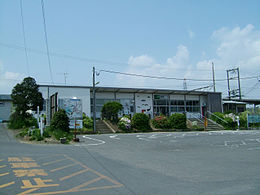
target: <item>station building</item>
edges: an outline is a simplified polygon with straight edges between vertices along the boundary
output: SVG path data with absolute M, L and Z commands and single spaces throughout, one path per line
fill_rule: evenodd
M 101 111 L 102 107 L 106 102 L 113 101 L 119 102 L 123 105 L 123 109 L 120 115 L 132 115 L 136 113 L 144 113 L 148 115 L 152 118 L 155 116 L 162 114 L 168 116 L 174 113 L 186 113 L 187 118 L 196 118 L 204 115 L 206 111 L 215 112 L 222 112 L 222 100 L 220 92 L 191 91 L 185 90 L 153 89 L 129 88 L 102 87 L 95 87 L 96 103 L 96 114 L 97 118 L 101 118 Z M 47 101 L 53 94 L 57 94 L 58 99 L 70 98 L 73 99 L 80 99 L 82 103 L 82 110 L 86 115 L 91 116 L 93 115 L 93 88 L 89 86 L 78 86 L 44 85 L 40 85 L 39 90 L 42 94 L 45 101 L 45 110 Z

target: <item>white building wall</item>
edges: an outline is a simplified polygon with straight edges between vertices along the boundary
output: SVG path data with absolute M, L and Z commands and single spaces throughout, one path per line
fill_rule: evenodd
M 82 110 L 87 116 L 91 116 L 90 97 L 90 89 L 88 88 L 83 88 L 69 87 L 43 87 L 41 86 L 40 85 L 39 90 L 42 94 L 44 99 L 47 99 L 48 97 L 48 88 L 49 88 L 49 97 L 57 92 L 58 94 L 58 98 L 71 98 L 75 97 L 82 100 Z
M 170 99 L 173 100 L 184 100 L 184 95 L 170 95 Z
M 96 99 L 114 99 L 115 98 L 115 94 L 111 92 L 111 93 L 104 92 L 100 93 L 101 92 L 96 92 L 95 96 L 96 94 Z M 91 97 L 93 96 L 92 94 Z
M 134 99 L 134 93 L 116 93 L 116 99 Z
M 150 116 L 153 116 L 153 101 L 152 94 L 144 94 L 136 93 L 135 96 L 136 112 L 137 113 L 142 113 L 143 110 L 145 114 L 150 114 Z

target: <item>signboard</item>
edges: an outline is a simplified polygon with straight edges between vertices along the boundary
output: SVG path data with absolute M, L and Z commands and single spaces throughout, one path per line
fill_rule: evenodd
M 76 120 L 76 123 L 75 120 L 70 120 L 69 128 L 71 129 L 75 129 L 75 125 L 76 127 L 76 129 L 82 129 L 83 127 L 83 121 L 81 120 Z
M 248 123 L 260 123 L 260 115 L 248 115 Z
M 59 99 L 59 107 L 65 110 L 70 120 L 79 119 L 83 118 L 82 117 L 82 100 L 80 99 L 75 99 L 65 98 L 63 99 Z

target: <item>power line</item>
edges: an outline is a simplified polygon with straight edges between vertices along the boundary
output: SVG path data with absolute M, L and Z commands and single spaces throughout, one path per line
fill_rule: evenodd
M 43 19 L 44 31 L 45 37 L 45 41 L 47 53 L 49 67 L 50 75 L 50 77 L 53 84 L 53 79 L 51 65 L 49 50 L 48 42 L 47 33 L 46 22 L 45 18 L 44 5 L 44 0 L 41 0 L 42 13 Z
M 27 71 L 27 75 L 30 76 L 29 63 L 28 57 L 27 46 L 25 34 L 24 18 L 23 15 L 23 7 L 22 0 L 20 0 L 20 8 L 21 14 L 22 30 L 23 38 L 24 48 L 26 61 Z
M 117 74 L 129 76 L 133 76 L 147 78 L 158 79 L 173 80 L 177 80 L 181 81 L 185 80 L 194 81 L 205 81 L 209 82 L 207 81 L 213 81 L 210 79 L 194 79 L 180 78 L 172 77 L 158 76 L 154 76 L 146 75 L 131 73 L 117 72 L 119 71 L 106 70 L 102 69 L 98 71 L 103 72 Z M 249 77 L 244 77 L 239 79 L 249 79 L 258 78 L 258 76 L 251 76 Z M 214 81 L 225 81 L 228 79 L 217 79 Z

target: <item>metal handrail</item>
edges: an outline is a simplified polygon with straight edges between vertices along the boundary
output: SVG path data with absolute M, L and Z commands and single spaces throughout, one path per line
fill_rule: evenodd
M 203 118 L 204 116 L 199 113 L 196 113 L 200 115 L 200 117 L 198 117 L 195 115 L 193 114 L 195 113 L 188 113 L 190 114 L 195 118 L 201 122 L 204 123 L 204 121 L 199 118 Z
M 228 124 L 229 123 L 218 116 L 213 113 L 209 111 L 207 111 L 209 114 L 214 116 L 224 122 Z

